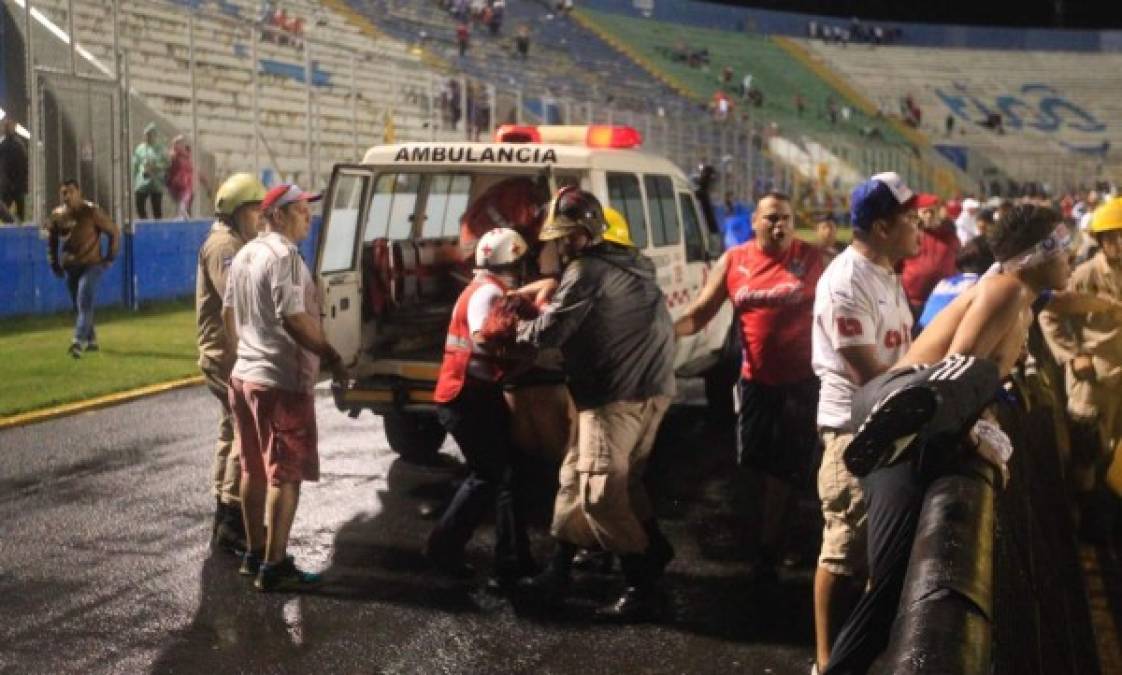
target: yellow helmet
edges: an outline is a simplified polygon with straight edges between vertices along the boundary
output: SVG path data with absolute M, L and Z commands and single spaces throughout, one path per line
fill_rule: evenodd
M 266 188 L 257 177 L 248 173 L 235 173 L 225 180 L 216 193 L 215 210 L 218 215 L 232 216 L 236 209 L 244 204 L 263 201 L 266 194 Z
M 603 235 L 603 240 L 629 247 L 635 246 L 630 236 L 628 224 L 622 214 L 613 208 L 608 207 L 604 209 L 604 216 L 606 224 L 606 229 Z
M 1108 201 L 1094 211 L 1090 227 L 1091 233 L 1098 233 L 1116 230 L 1122 230 L 1122 197 L 1118 197 Z

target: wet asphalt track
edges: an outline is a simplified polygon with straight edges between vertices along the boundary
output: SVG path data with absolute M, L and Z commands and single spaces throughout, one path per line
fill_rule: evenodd
M 803 564 L 783 571 L 779 585 L 755 588 L 744 580 L 746 542 L 754 520 L 747 496 L 751 488 L 735 474 L 732 437 L 707 428 L 701 407 L 676 407 L 666 421 L 649 473 L 660 517 L 678 552 L 666 579 L 672 609 L 663 624 L 609 626 L 594 621 L 592 610 L 619 592 L 618 576 L 582 572 L 567 609 L 543 614 L 521 600 L 496 597 L 481 590 L 482 579 L 461 585 L 431 576 L 420 553 L 432 516 L 454 489 L 459 467 L 421 468 L 396 459 L 385 441 L 379 418 L 366 414 L 354 421 L 335 411 L 328 397 L 318 398 L 323 480 L 305 486 L 290 549 L 306 567 L 325 570 L 328 584 L 313 596 L 261 596 L 237 575 L 234 558 L 207 549 L 213 503 L 207 485 L 217 406 L 204 388 L 197 387 L 52 422 L 0 432 L 0 672 L 7 673 L 424 673 L 808 673 L 812 650 L 811 555 L 817 546 L 814 501 L 804 499 L 791 531 L 794 547 L 805 552 Z M 542 560 L 549 549 L 544 533 L 551 498 L 547 479 L 540 481 L 534 547 Z M 473 540 L 468 557 L 486 570 L 491 531 L 488 525 Z M 444 452 L 458 457 L 451 441 Z

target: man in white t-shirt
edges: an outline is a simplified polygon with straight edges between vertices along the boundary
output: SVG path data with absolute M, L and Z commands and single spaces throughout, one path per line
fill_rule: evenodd
M 909 346 L 913 319 L 896 266 L 901 260 L 918 253 L 919 233 L 914 193 L 895 172 L 877 174 L 856 187 L 851 195 L 852 245 L 834 259 L 818 282 L 813 313 L 812 366 L 821 383 L 817 422 L 825 450 L 817 480 L 825 524 L 814 588 L 817 663 L 820 671 L 828 661 L 832 641 L 859 598 L 867 563 L 865 545 L 866 508 L 858 480 L 846 468 L 841 457 L 853 434 L 850 421 L 853 393 L 862 385 L 882 373 L 904 355 Z
M 279 185 L 268 192 L 260 205 L 267 220 L 264 232 L 239 250 L 230 266 L 223 302 L 223 319 L 228 339 L 236 345 L 237 359 L 230 376 L 230 401 L 242 455 L 241 497 L 245 522 L 247 550 L 240 573 L 256 576 L 255 585 L 260 591 L 297 591 L 317 584 L 320 576 L 299 570 L 286 549 L 298 502 L 301 482 L 318 480 L 319 468 L 313 391 L 321 364 L 331 369 L 337 382 L 347 379 L 342 360 L 323 334 L 317 287 L 295 244 L 307 237 L 311 226 L 308 202 L 320 199 L 293 185 Z

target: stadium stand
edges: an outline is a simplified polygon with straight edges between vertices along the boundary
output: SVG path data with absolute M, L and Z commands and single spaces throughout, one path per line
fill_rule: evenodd
M 1122 123 L 1122 107 L 1111 87 L 1104 87 L 1104 78 L 1115 77 L 1122 64 L 1122 54 L 1115 53 L 957 49 L 940 49 L 935 59 L 932 48 L 924 47 L 827 44 L 819 40 L 800 40 L 811 53 L 880 104 L 887 114 L 898 114 L 901 99 L 910 95 L 923 113 L 920 129 L 939 145 L 962 148 L 971 153 L 994 162 L 1006 175 L 1017 180 L 1052 180 L 1056 188 L 1118 169 L 1122 164 L 1108 141 Z M 953 130 L 948 133 L 945 121 L 949 116 L 954 118 Z
M 655 112 L 659 104 L 669 108 L 680 108 L 688 104 L 675 96 L 674 91 L 619 55 L 599 38 L 567 18 L 554 14 L 547 2 L 507 2 L 500 35 L 492 36 L 481 26 L 472 27 L 470 47 L 463 58 L 459 57 L 455 33 L 456 21 L 439 3 L 429 0 L 409 2 L 400 0 L 347 0 L 355 10 L 398 39 L 420 45 L 467 74 L 502 87 L 522 88 L 526 100 L 546 96 L 576 98 L 638 111 Z M 531 44 L 527 61 L 523 62 L 515 56 L 514 34 L 520 24 L 530 28 Z
M 324 178 L 335 161 L 357 160 L 366 147 L 381 140 L 390 128 L 397 138 L 432 138 L 444 135 L 428 93 L 441 76 L 404 45 L 385 36 L 371 36 L 317 2 L 287 2 L 293 13 L 307 16 L 306 38 L 311 41 L 313 80 L 312 120 L 314 144 L 306 145 L 307 113 L 304 54 L 300 47 L 262 38 L 258 45 L 259 100 L 262 166 L 271 167 L 278 176 L 309 182 L 309 153 L 317 180 Z M 126 55 L 131 88 L 181 132 L 191 132 L 188 17 L 194 15 L 199 146 L 214 155 L 218 174 L 252 168 L 253 150 L 251 45 L 253 31 L 259 30 L 253 0 L 226 0 L 218 14 L 190 9 L 202 2 L 141 0 L 122 4 L 121 46 Z M 112 64 L 112 34 L 103 28 L 112 6 L 107 0 L 74 1 L 73 27 L 79 43 L 103 64 Z M 66 0 L 42 0 L 33 5 L 64 30 L 70 25 Z M 351 101 L 352 57 L 356 98 Z

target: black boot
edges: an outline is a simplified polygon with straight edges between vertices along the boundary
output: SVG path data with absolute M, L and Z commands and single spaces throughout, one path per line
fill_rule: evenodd
M 650 551 L 640 554 L 620 555 L 621 564 L 627 584 L 623 592 L 616 601 L 596 611 L 597 615 L 603 619 L 625 623 L 631 623 L 657 620 L 663 613 L 664 605 L 662 596 L 655 583 L 650 558 Z
M 649 563 L 652 576 L 655 580 L 661 578 L 666 568 L 675 556 L 675 550 L 660 528 L 656 519 L 653 518 L 644 523 L 644 528 L 648 536 L 649 542 L 648 549 L 646 553 Z
M 589 548 L 581 548 L 575 556 L 572 562 L 572 566 L 578 569 L 584 570 L 588 570 L 601 573 L 609 573 L 613 570 L 615 563 L 615 556 L 611 553 L 598 548 L 593 549 Z
M 565 542 L 558 541 L 556 550 L 543 571 L 538 575 L 521 579 L 518 584 L 521 589 L 531 594 L 535 600 L 544 604 L 555 604 L 561 600 L 567 592 L 571 581 L 572 562 L 577 550 L 575 545 Z
M 237 504 L 233 505 L 224 504 L 219 499 L 216 507 L 215 526 L 212 534 L 211 547 L 216 550 L 221 550 L 241 556 L 246 550 L 246 537 L 241 507 Z

